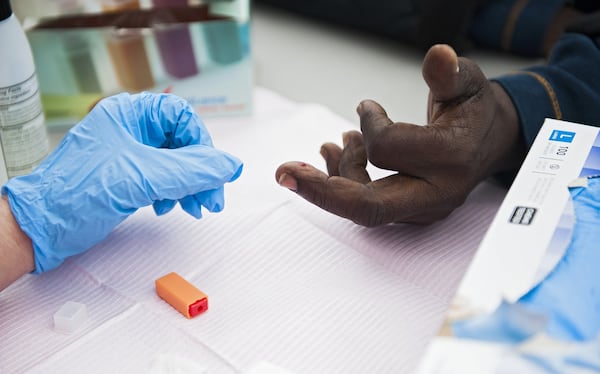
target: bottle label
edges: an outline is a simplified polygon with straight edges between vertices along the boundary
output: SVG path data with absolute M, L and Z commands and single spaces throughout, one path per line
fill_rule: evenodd
M 49 145 L 37 79 L 35 73 L 22 83 L 6 87 L 0 87 L 0 145 L 4 162 L 0 167 L 5 166 L 8 178 L 29 173 L 48 155 Z

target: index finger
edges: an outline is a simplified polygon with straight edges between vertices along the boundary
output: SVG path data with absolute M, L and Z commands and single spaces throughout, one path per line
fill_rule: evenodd
M 395 222 L 418 223 L 429 223 L 447 216 L 445 209 L 437 210 L 438 204 L 432 201 L 436 199 L 434 187 L 421 180 L 398 174 L 370 183 L 364 184 L 345 178 L 337 176 L 329 176 L 310 165 L 299 162 L 287 162 L 279 167 L 276 172 L 276 178 L 279 184 L 294 191 L 308 201 L 333 214 L 349 219 L 358 224 L 369 227 L 373 227 Z
M 371 200 L 372 196 L 365 185 L 339 176 L 330 176 L 310 165 L 300 162 L 287 162 L 279 167 L 276 172 L 276 179 L 279 184 L 290 189 L 308 201 L 331 213 L 351 220 L 365 226 L 376 226 L 380 224 L 378 212 L 379 202 Z

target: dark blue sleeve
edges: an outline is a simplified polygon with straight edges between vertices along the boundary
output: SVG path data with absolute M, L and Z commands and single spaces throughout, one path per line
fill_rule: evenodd
M 580 33 L 565 33 L 554 48 L 547 64 L 528 68 L 521 71 L 494 79 L 502 85 L 511 98 L 517 110 L 524 137 L 528 145 L 531 145 L 545 118 L 553 118 L 590 125 L 600 126 L 600 36 L 596 34 L 590 36 Z
M 566 4 L 568 0 L 489 0 L 483 2 L 473 16 L 468 33 L 469 38 L 478 46 L 498 50 L 502 50 L 525 56 L 543 56 L 543 44 L 548 27 L 556 15 Z

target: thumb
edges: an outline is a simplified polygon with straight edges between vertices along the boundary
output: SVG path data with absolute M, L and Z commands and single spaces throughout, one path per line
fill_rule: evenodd
M 487 81 L 485 76 L 478 66 L 472 61 L 464 58 L 458 58 L 455 51 L 450 46 L 439 44 L 431 47 L 425 56 L 422 67 L 422 72 L 424 79 L 429 87 L 431 92 L 432 100 L 440 102 L 455 101 L 461 101 L 472 96 L 480 90 L 483 84 Z
M 137 162 L 144 183 L 139 187 L 145 190 L 147 195 L 152 201 L 168 199 L 173 200 L 178 200 L 186 196 L 198 194 L 199 192 L 218 189 L 228 182 L 232 182 L 240 176 L 244 164 L 236 157 L 213 147 L 204 145 L 190 145 L 181 148 L 171 149 L 145 147 L 146 152 L 137 153 L 144 158 L 142 162 Z

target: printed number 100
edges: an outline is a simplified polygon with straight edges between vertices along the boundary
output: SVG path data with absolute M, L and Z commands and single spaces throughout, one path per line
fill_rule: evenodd
M 556 155 L 563 156 L 565 156 L 568 150 L 568 147 L 566 146 L 560 146 L 556 152 Z

